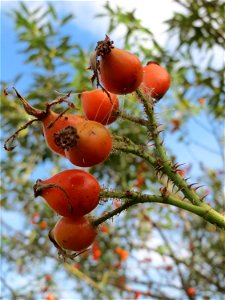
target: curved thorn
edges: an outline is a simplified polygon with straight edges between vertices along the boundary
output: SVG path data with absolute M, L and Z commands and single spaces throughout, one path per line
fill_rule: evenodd
M 191 188 L 193 188 L 191 187 L 195 185 L 199 183 L 191 183 L 193 184 L 189 184 L 188 187 Z
M 205 185 L 201 185 L 193 189 L 195 191 L 202 187 L 206 186 Z

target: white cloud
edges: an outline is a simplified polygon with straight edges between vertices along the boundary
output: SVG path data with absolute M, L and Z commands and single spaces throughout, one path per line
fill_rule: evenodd
M 120 6 L 130 10 L 136 9 L 136 17 L 141 20 L 143 25 L 151 30 L 155 35 L 159 42 L 164 43 L 166 35 L 165 32 L 167 28 L 166 24 L 163 22 L 168 19 L 172 16 L 174 11 L 180 7 L 172 0 L 164 0 L 152 1 L 151 5 L 148 1 L 135 1 L 131 0 L 126 2 L 130 5 L 125 4 L 125 2 L 117 1 L 112 1 Z
M 167 26 L 163 22 L 167 19 L 171 17 L 174 11 L 179 9 L 181 7 L 172 0 L 158 0 L 150 4 L 148 0 L 137 1 L 131 0 L 123 1 L 116 0 L 112 1 L 109 1 L 111 6 L 114 8 L 118 5 L 128 11 L 135 9 L 137 18 L 141 19 L 143 25 L 150 29 L 156 36 L 159 42 L 162 44 L 165 42 L 166 36 L 165 31 Z M 107 33 L 108 23 L 109 22 L 108 18 L 93 18 L 96 14 L 104 12 L 103 6 L 107 1 L 60 1 L 54 3 L 61 9 L 68 12 L 73 12 L 76 16 L 76 25 L 83 29 L 90 31 L 92 33 L 96 33 L 96 35 L 102 35 L 102 38 Z M 123 28 L 118 27 L 114 34 L 110 35 L 112 39 L 119 38 L 123 35 Z
M 175 35 L 172 39 L 171 38 L 168 45 L 168 34 L 166 33 L 167 25 L 163 22 L 170 18 L 175 11 L 184 12 L 183 8 L 172 0 L 159 0 L 155 1 L 141 0 L 137 1 L 133 0 L 111 0 L 109 2 L 112 7 L 120 6 L 127 11 L 136 10 L 136 17 L 141 20 L 143 25 L 151 30 L 157 40 L 161 45 L 171 49 L 177 44 L 177 39 Z M 76 18 L 75 20 L 76 26 L 88 32 L 92 35 L 96 35 L 96 40 L 103 39 L 108 30 L 109 18 L 95 18 L 95 15 L 101 13 L 105 12 L 103 5 L 107 2 L 104 0 L 100 0 L 96 1 L 92 0 L 86 1 L 87 0 L 80 1 L 68 0 L 66 1 L 52 1 L 57 11 L 61 11 L 65 13 L 71 13 L 75 14 Z M 213 65 L 216 66 L 220 66 L 224 58 L 224 54 L 219 47 L 215 47 L 211 50 L 203 53 L 205 60 L 212 53 L 214 54 Z M 109 36 L 115 41 L 117 46 L 120 47 L 120 42 L 125 30 L 122 26 L 118 26 L 114 33 Z M 1 2 L 2 10 L 9 11 L 14 7 L 18 7 L 19 3 L 15 1 L 6 0 Z M 28 0 L 23 0 L 30 8 L 34 9 L 39 5 L 46 5 L 47 1 L 43 0 L 36 1 Z M 193 54 L 196 61 L 201 60 L 202 66 L 204 65 L 201 58 L 202 54 L 198 49 L 195 49 Z M 144 46 L 151 47 L 151 40 Z
M 13 9 L 18 9 L 20 7 L 20 3 L 18 1 L 4 0 L 2 1 L 1 2 L 1 11 L 5 12 L 9 12 Z M 26 5 L 29 9 L 34 10 L 38 7 L 42 7 L 42 9 L 47 6 L 47 2 L 45 0 L 33 1 L 24 0 L 21 2 L 26 2 Z
M 151 3 L 147 0 L 141 0 L 137 1 L 131 0 L 124 1 L 118 0 L 108 1 L 114 9 L 117 5 L 128 11 L 135 9 L 137 18 L 141 19 L 143 25 L 150 29 L 155 35 L 160 43 L 164 43 L 166 38 L 165 29 L 166 31 L 166 25 L 162 23 L 171 16 L 175 10 L 179 9 L 180 6 L 172 0 L 158 0 Z M 103 5 L 107 2 L 102 0 L 96 1 L 91 0 L 89 1 L 51 1 L 57 9 L 66 13 L 74 13 L 76 17 L 76 25 L 81 28 L 103 37 L 107 33 L 108 23 L 109 22 L 108 18 L 93 18 L 96 14 L 104 12 Z M 17 2 L 4 0 L 6 1 L 2 1 L 2 9 L 8 11 L 12 8 L 18 8 L 19 3 Z M 26 4 L 32 9 L 40 5 L 46 4 L 46 1 L 39 1 L 25 0 Z M 123 37 L 123 28 L 118 27 L 115 33 L 111 36 L 113 39 Z

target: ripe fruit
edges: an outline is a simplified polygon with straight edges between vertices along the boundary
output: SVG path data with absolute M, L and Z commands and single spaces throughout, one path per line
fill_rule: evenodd
M 75 165 L 82 167 L 90 167 L 98 164 L 106 160 L 110 153 L 112 148 L 112 139 L 108 130 L 101 124 L 97 122 L 93 121 L 84 121 L 79 123 L 75 126 L 69 126 L 62 130 L 57 134 L 55 134 L 55 143 L 59 146 L 65 150 L 65 154 L 68 159 Z
M 94 241 L 93 245 L 92 246 L 92 254 L 93 260 L 98 260 L 101 256 L 102 255 L 99 245 L 97 241 Z
M 115 249 L 115 253 L 118 254 L 119 258 L 120 256 L 120 259 L 125 261 L 126 260 L 127 260 L 129 253 L 128 251 L 119 247 L 116 247 Z
M 188 288 L 187 290 L 187 294 L 191 296 L 193 296 L 197 293 L 196 292 L 195 288 Z
M 147 63 L 147 64 L 143 69 L 143 78 L 142 83 L 140 87 L 143 92 L 144 93 L 148 95 L 149 93 L 151 97 L 152 97 L 158 100 L 160 100 L 170 87 L 170 76 L 168 72 L 156 62 L 152 61 L 151 61 Z
M 114 48 L 113 43 L 107 35 L 105 39 L 106 40 L 98 42 L 97 46 L 94 52 L 91 57 L 91 64 L 90 68 L 94 71 L 93 80 L 97 77 L 97 85 L 100 85 L 99 80 L 107 91 L 116 94 L 126 94 L 130 93 L 134 91 L 138 88 L 141 83 L 143 74 L 142 69 L 141 63 L 137 57 L 131 53 L 122 49 Z M 98 61 L 98 56 L 100 58 Z
M 137 298 L 141 297 L 142 293 L 139 291 L 135 291 L 134 294 L 134 299 L 139 299 Z
M 45 276 L 45 280 L 48 281 L 48 282 L 52 280 L 52 276 L 50 274 L 46 274 Z
M 53 101 L 53 102 L 47 104 L 45 110 L 41 110 L 37 109 L 32 106 L 21 96 L 17 90 L 13 87 L 18 97 L 22 103 L 25 111 L 28 114 L 36 118 L 28 122 L 20 129 L 15 133 L 7 139 L 4 145 L 4 148 L 9 151 L 13 149 L 14 147 L 6 145 L 11 141 L 12 143 L 13 141 L 20 131 L 26 128 L 35 121 L 39 121 L 42 123 L 44 136 L 47 144 L 50 149 L 54 152 L 60 155 L 65 156 L 64 150 L 60 147 L 55 144 L 54 139 L 54 134 L 60 130 L 68 126 L 75 126 L 80 122 L 85 120 L 80 116 L 72 114 L 65 115 L 63 114 L 56 114 L 50 109 L 52 105 L 63 102 L 67 102 L 68 104 L 67 98 L 69 97 L 70 93 L 65 96 Z M 70 103 L 70 107 L 74 107 L 72 103 Z
M 93 242 L 96 236 L 97 232 L 96 228 L 91 225 L 87 217 L 83 216 L 75 219 L 67 218 L 63 217 L 57 222 L 52 231 L 52 235 L 56 242 L 61 248 L 74 251 L 80 251 L 85 249 L 89 247 Z
M 113 115 L 118 108 L 119 107 L 119 103 L 117 98 L 116 95 L 109 93 L 110 95 L 110 99 L 109 96 L 103 90 L 99 89 L 100 90 L 86 91 L 81 93 L 80 96 L 81 101 L 82 105 L 82 109 L 84 114 L 88 120 L 93 120 L 98 122 L 104 125 L 106 125 L 110 124 L 116 120 L 117 116 Z
M 103 224 L 102 223 L 101 230 L 101 231 L 105 233 L 109 233 L 109 229 L 107 225 Z
M 141 188 L 143 185 L 145 181 L 145 178 L 139 175 L 138 175 L 137 179 L 133 186 L 139 188 Z
M 98 205 L 99 201 L 100 187 L 98 182 L 94 176 L 84 171 L 80 170 L 66 170 L 61 172 L 46 180 L 38 180 L 34 186 L 34 191 L 35 197 L 42 196 L 46 201 L 51 208 L 57 213 L 62 216 L 69 217 L 73 217 L 85 215 L 94 209 Z
M 46 300 L 56 300 L 55 296 L 52 294 L 48 294 L 45 299 Z
M 48 223 L 45 221 L 41 221 L 38 225 L 40 229 L 44 230 L 45 229 L 48 227 Z

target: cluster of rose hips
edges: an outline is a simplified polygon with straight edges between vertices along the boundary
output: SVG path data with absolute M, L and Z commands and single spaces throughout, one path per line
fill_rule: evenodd
M 79 94 L 84 116 L 63 113 L 59 114 L 52 111 L 51 107 L 57 103 L 65 101 L 69 95 L 47 104 L 46 110 L 38 110 L 33 107 L 15 90 L 27 113 L 33 116 L 42 123 L 44 136 L 48 146 L 53 152 L 66 158 L 73 164 L 80 167 L 91 167 L 101 163 L 107 159 L 112 149 L 112 138 L 109 131 L 105 126 L 115 121 L 118 115 L 119 107 L 119 102 L 116 95 L 122 95 L 134 92 L 138 89 L 147 97 L 153 98 L 157 101 L 166 93 L 170 84 L 170 77 L 167 71 L 155 62 L 149 62 L 144 68 L 136 56 L 126 51 L 114 47 L 112 42 L 107 35 L 105 40 L 98 42 L 96 49 L 91 55 L 90 66 L 94 73 L 92 81 L 97 80 L 97 85 L 100 89 L 89 91 L 84 91 Z M 86 216 L 98 205 L 100 196 L 100 185 L 94 176 L 82 170 L 74 169 L 61 172 L 46 180 L 38 180 L 34 186 L 35 196 L 42 196 L 50 207 L 61 217 L 51 231 L 49 237 L 58 249 L 77 251 L 83 251 L 93 243 L 98 230 L 91 224 L 91 220 Z

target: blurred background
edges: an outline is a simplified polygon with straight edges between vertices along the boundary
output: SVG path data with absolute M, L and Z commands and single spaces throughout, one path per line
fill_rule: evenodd
M 14 86 L 34 106 L 43 109 L 46 103 L 72 90 L 71 99 L 79 109 L 80 101 L 76 93 L 93 88 L 90 81 L 89 58 L 97 43 L 108 34 L 118 48 L 126 49 L 137 55 L 144 65 L 151 60 L 159 62 L 172 76 L 171 88 L 155 108 L 160 122 L 164 127 L 163 137 L 168 153 L 173 160 L 184 164 L 181 174 L 204 186 L 199 191 L 200 195 L 207 195 L 206 201 L 221 213 L 225 211 L 224 202 L 224 89 L 224 40 L 223 1 L 185 0 L 129 1 L 21 1 L 1 1 L 1 88 Z M 45 179 L 63 170 L 74 168 L 68 161 L 52 153 L 46 146 L 40 124 L 35 124 L 22 132 L 14 143 L 17 147 L 10 152 L 3 151 L 3 141 L 30 119 L 13 92 L 9 89 L 10 94 L 6 97 L 2 91 L 1 104 L 1 267 L 1 299 L 43 299 L 47 300 L 72 299 L 211 299 L 223 299 L 225 290 L 224 269 L 225 255 L 224 250 L 225 234 L 199 218 L 177 208 L 158 204 L 139 204 L 108 221 L 102 226 L 95 243 L 86 254 L 79 256 L 73 261 L 62 262 L 58 259 L 57 251 L 46 236 L 58 219 L 40 197 L 34 199 L 32 187 L 38 178 Z M 106 162 L 88 170 L 97 178 L 102 186 L 119 190 L 134 190 L 157 195 L 160 187 L 153 169 L 138 157 L 121 153 L 113 153 Z M 127 136 L 136 143 L 147 143 L 146 129 L 121 118 L 109 127 L 112 133 Z M 121 110 L 136 116 L 143 116 L 142 109 L 133 95 L 119 96 Z M 120 200 L 107 200 L 94 210 L 93 215 L 97 216 L 120 205 Z M 63 106 L 55 108 L 61 111 Z

